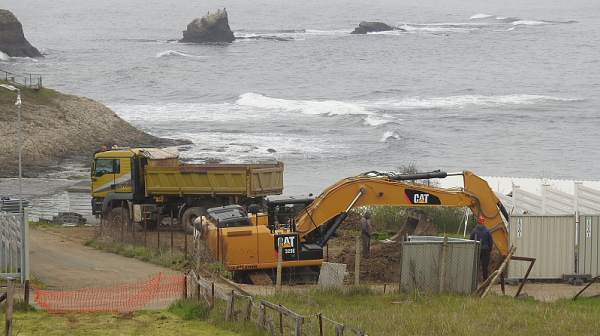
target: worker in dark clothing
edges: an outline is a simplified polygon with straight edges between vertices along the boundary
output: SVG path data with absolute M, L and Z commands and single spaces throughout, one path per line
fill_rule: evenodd
M 483 216 L 478 217 L 478 223 L 471 233 L 470 238 L 472 240 L 476 240 L 481 242 L 480 251 L 480 261 L 482 268 L 483 277 L 483 281 L 487 280 L 488 274 L 488 268 L 490 259 L 490 255 L 493 244 L 493 239 L 492 235 L 490 231 L 484 224 L 485 220 Z
M 372 227 L 369 219 L 371 216 L 371 211 L 366 211 L 364 215 L 360 220 L 361 226 L 361 234 L 363 249 L 363 258 L 367 259 L 370 258 L 370 239 L 372 235 Z

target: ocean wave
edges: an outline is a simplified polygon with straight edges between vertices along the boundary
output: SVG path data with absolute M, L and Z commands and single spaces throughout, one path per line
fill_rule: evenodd
M 519 25 L 524 25 L 531 26 L 548 24 L 549 23 L 544 21 L 526 20 L 516 20 L 518 21 L 513 21 L 512 24 L 516 26 Z
M 490 106 L 513 105 L 528 105 L 556 101 L 571 102 L 579 99 L 572 99 L 537 95 L 515 94 L 513 95 L 485 96 L 486 95 L 466 95 L 443 97 L 422 98 L 418 97 L 408 97 L 397 99 L 390 99 L 372 103 L 372 106 L 378 107 L 382 109 L 388 108 L 401 109 L 458 109 L 470 106 Z
M 385 142 L 388 140 L 386 139 L 392 138 L 397 140 L 400 139 L 400 136 L 396 133 L 392 131 L 386 131 L 383 135 L 379 142 Z
M 238 105 L 257 108 L 273 110 L 278 110 L 290 112 L 294 112 L 298 111 L 304 114 L 313 115 L 340 115 L 363 114 L 368 114 L 367 110 L 362 106 L 356 103 L 328 100 L 291 100 L 269 97 L 256 93 L 243 93 L 237 100 Z
M 363 124 L 367 126 L 371 126 L 376 127 L 390 123 L 394 123 L 399 124 L 404 120 L 400 119 L 399 119 L 397 115 L 392 115 L 385 113 L 387 114 L 370 114 L 366 116 L 363 120 Z
M 11 57 L 6 54 L 4 54 L 4 53 L 0 51 L 0 61 L 7 61 L 11 60 Z
M 431 32 L 435 33 L 446 32 L 469 32 L 480 28 L 486 25 L 485 23 L 442 23 L 420 24 L 406 23 L 402 23 L 397 27 L 408 32 Z
M 469 19 L 473 20 L 478 19 L 483 19 L 492 17 L 495 15 L 485 14 L 476 14 L 472 16 Z
M 207 56 L 202 56 L 192 55 L 176 51 L 172 50 L 168 50 L 163 52 L 157 53 L 156 57 L 159 58 L 171 56 L 177 56 L 195 58 L 204 58 Z

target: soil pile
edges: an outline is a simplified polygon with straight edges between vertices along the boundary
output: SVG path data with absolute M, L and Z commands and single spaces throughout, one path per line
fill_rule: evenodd
M 401 243 L 382 243 L 372 239 L 371 246 L 371 258 L 366 260 L 362 259 L 361 262 L 360 277 L 369 283 L 386 283 L 397 282 L 399 278 L 400 254 Z M 347 271 L 349 275 L 346 280 L 353 281 L 355 268 L 356 246 L 356 240 L 361 237 L 353 232 L 360 231 L 360 221 L 362 215 L 352 210 L 336 232 L 336 234 L 328 243 L 328 250 L 329 262 L 342 263 L 347 265 Z M 373 228 L 373 232 L 385 232 L 386 230 L 372 223 Z M 362 253 L 362 244 L 360 241 L 359 253 Z

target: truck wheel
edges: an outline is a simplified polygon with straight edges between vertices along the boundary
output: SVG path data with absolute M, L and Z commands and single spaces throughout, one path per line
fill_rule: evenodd
M 185 229 L 186 233 L 191 234 L 193 234 L 194 230 L 194 221 L 199 217 L 206 215 L 206 209 L 202 207 L 191 207 L 187 209 L 186 209 L 183 214 L 181 219 Z
M 127 227 L 130 227 L 131 223 L 131 222 L 128 209 L 120 207 L 116 207 L 111 210 L 108 216 L 108 223 L 109 227 L 116 228 L 120 228 L 123 222 Z

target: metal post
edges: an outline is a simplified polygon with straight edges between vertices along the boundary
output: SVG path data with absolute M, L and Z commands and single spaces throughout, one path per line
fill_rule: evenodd
M 0 84 L 0 86 L 12 91 L 17 91 L 17 99 L 15 103 L 18 107 L 17 111 L 18 115 L 18 170 L 19 192 L 19 213 L 21 224 L 23 223 L 22 202 L 22 147 L 21 124 L 21 100 L 20 89 L 15 87 L 11 85 L 4 84 Z
M 360 257 L 361 259 L 360 251 L 360 241 L 362 237 L 356 237 L 355 252 L 355 277 L 354 284 L 359 286 L 360 268 Z

